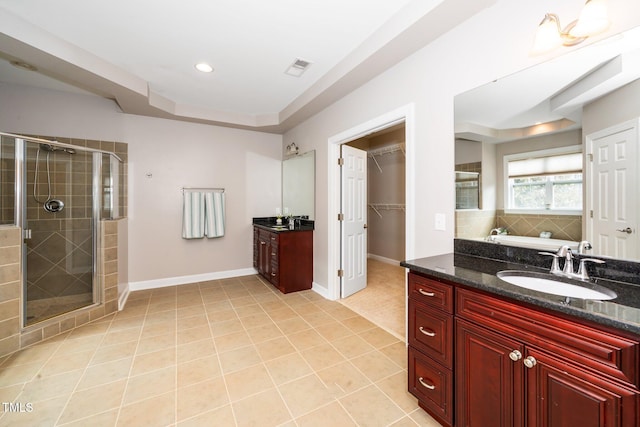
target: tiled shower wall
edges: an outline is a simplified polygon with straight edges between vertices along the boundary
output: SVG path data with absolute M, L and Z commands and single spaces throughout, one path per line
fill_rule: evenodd
M 21 230 L 16 227 L 0 227 L 0 357 L 4 356 L 26 347 L 117 311 L 118 305 L 118 221 L 127 221 L 123 218 L 118 220 L 100 221 L 99 229 L 101 244 L 99 251 L 101 261 L 98 266 L 98 279 L 101 284 L 101 298 L 102 304 L 59 316 L 53 319 L 41 322 L 22 330 L 20 319 L 22 312 L 23 296 L 20 283 L 21 273 Z
M 65 210 L 54 214 L 44 211 L 41 205 L 33 201 L 33 187 L 36 148 L 27 153 L 27 215 L 33 238 L 29 241 L 28 258 L 35 275 L 28 280 L 30 296 L 35 295 L 45 299 L 54 296 L 75 297 L 90 292 L 91 271 L 80 266 L 90 263 L 92 250 L 90 233 L 91 201 L 91 155 L 82 154 L 79 150 L 75 155 L 59 152 L 50 154 L 52 194 L 65 201 Z M 21 279 L 21 230 L 15 227 L 0 227 L 0 326 L 0 357 L 24 347 L 116 311 L 118 304 L 117 239 L 117 221 L 101 221 L 100 232 L 103 236 L 100 252 L 102 261 L 98 272 L 102 286 L 102 304 L 97 307 L 79 311 L 35 324 L 21 331 L 20 327 L 23 305 Z M 127 216 L 127 144 L 114 142 L 35 136 L 44 139 L 53 139 L 68 144 L 114 152 L 123 160 L 119 172 L 120 189 L 119 210 L 121 218 Z M 13 145 L 2 143 L 3 157 L 9 159 L 0 165 L 0 212 L 2 224 L 14 224 L 14 155 L 3 150 L 13 150 Z M 37 193 L 43 198 L 47 198 L 46 154 L 41 151 L 40 156 Z M 60 273 L 49 279 L 46 287 L 38 288 L 38 274 L 52 269 Z M 62 156 L 62 162 L 55 162 L 53 156 Z M 69 214 L 81 219 L 69 220 Z

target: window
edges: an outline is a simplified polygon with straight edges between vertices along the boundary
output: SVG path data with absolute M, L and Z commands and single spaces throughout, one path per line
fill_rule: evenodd
M 530 211 L 550 211 L 555 214 L 564 212 L 571 213 L 582 210 L 582 154 L 579 147 L 567 147 L 567 148 L 542 151 L 505 156 L 506 181 L 505 186 L 505 206 L 507 210 Z

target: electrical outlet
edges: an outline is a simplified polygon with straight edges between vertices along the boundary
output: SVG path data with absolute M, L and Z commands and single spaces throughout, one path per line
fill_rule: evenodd
M 440 213 L 436 213 L 435 216 L 434 226 L 435 230 L 439 230 L 444 231 L 446 230 L 446 219 L 445 214 Z

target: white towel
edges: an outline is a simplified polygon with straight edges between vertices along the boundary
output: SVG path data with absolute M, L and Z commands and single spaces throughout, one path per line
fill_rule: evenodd
M 205 195 L 205 217 L 204 234 L 209 238 L 215 238 L 224 236 L 225 230 L 225 200 L 223 192 L 207 192 Z
M 186 239 L 198 239 L 206 236 L 209 238 L 215 238 L 224 236 L 225 228 L 225 201 L 223 192 L 215 191 L 183 191 L 183 224 L 182 237 Z
M 183 225 L 182 238 L 189 239 L 203 238 L 205 230 L 205 196 L 203 192 L 189 191 L 183 191 Z

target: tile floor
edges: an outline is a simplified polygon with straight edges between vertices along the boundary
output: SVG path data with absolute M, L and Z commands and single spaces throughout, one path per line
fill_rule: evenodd
M 0 359 L 0 426 L 371 426 L 438 426 L 406 391 L 406 349 L 404 343 L 338 302 L 329 301 L 310 291 L 283 295 L 261 281 L 257 275 L 238 278 L 185 285 L 132 293 L 124 310 L 104 319 Z
M 367 263 L 367 288 L 339 301 L 344 305 L 378 325 L 401 340 L 405 340 L 406 334 L 406 296 L 405 285 L 406 270 L 399 265 L 395 265 L 368 258 Z

